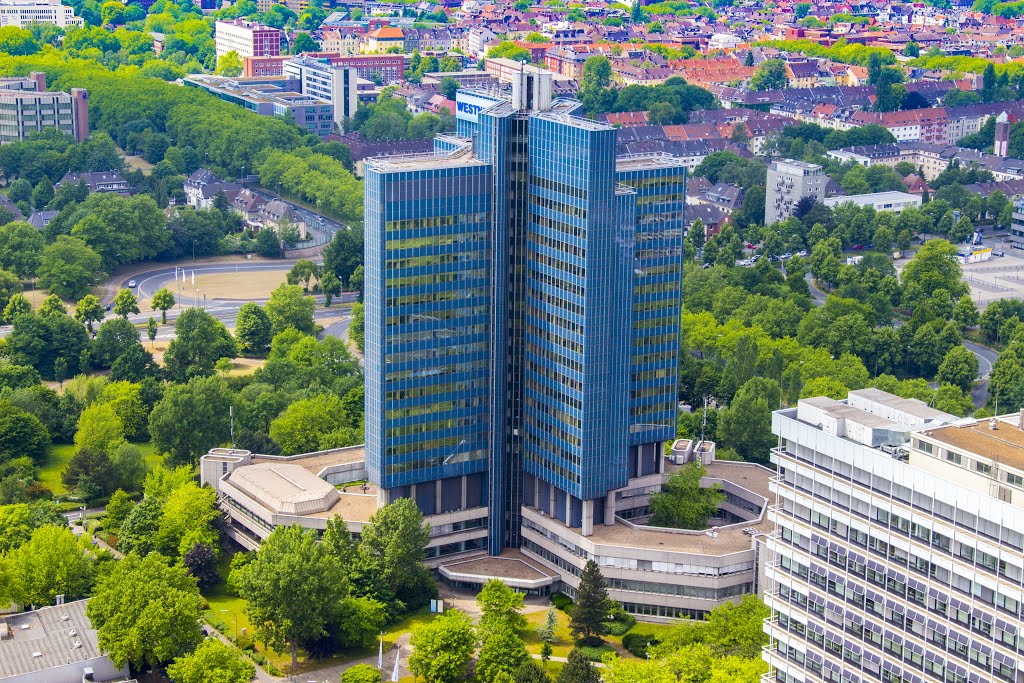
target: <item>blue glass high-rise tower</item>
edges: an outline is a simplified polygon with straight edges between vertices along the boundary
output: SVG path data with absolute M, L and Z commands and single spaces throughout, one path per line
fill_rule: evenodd
M 511 93 L 458 92 L 457 134 L 437 138 L 434 154 L 376 159 L 366 162 L 366 443 L 368 471 L 387 499 L 412 496 L 427 515 L 485 507 L 490 553 L 519 545 L 521 505 L 530 505 L 584 533 L 605 520 L 608 503 L 630 478 L 655 472 L 664 442 L 675 437 L 685 167 L 669 155 L 617 157 L 615 128 L 578 117 L 579 102 L 551 99 L 551 74 L 531 67 L 514 79 Z

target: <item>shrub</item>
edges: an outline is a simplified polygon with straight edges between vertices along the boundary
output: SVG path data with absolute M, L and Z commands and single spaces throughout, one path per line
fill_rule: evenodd
M 595 646 L 577 645 L 576 648 L 590 661 L 597 662 L 601 662 L 605 656 L 614 651 L 609 645 Z
M 611 611 L 612 620 L 605 622 L 606 633 L 615 636 L 624 636 L 636 623 L 635 617 L 627 612 L 617 604 Z
M 563 593 L 557 592 L 551 595 L 551 601 L 554 606 L 561 611 L 566 612 L 568 607 L 570 607 L 573 603 L 572 599 Z
M 658 639 L 654 636 L 649 634 L 628 633 L 622 639 L 622 644 L 633 655 L 641 659 L 646 658 L 648 647 L 659 643 Z

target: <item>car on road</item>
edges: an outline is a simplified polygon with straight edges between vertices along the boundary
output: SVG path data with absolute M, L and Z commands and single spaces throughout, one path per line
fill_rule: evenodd
M 997 257 L 1003 257 L 1005 256 L 1005 252 L 1001 249 L 994 249 L 992 252 L 992 256 Z
M 789 259 L 794 255 L 790 252 L 785 252 L 779 257 L 781 260 L 785 260 Z
M 803 257 L 807 257 L 809 253 L 805 250 L 801 250 L 796 253 L 796 256 Z
M 128 288 L 136 288 L 137 284 L 135 280 L 133 279 L 128 281 Z
M 862 250 L 864 249 L 864 245 L 860 244 L 856 244 L 851 248 L 856 251 Z

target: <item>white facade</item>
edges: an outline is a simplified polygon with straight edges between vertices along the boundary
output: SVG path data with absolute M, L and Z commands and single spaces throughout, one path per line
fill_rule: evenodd
M 900 212 L 907 208 L 916 208 L 922 205 L 922 196 L 896 191 L 829 197 L 822 201 L 827 206 L 833 207 L 850 202 L 860 207 L 870 206 L 877 211 L 885 211 Z
M 1018 428 L 1019 418 L 1003 419 L 989 437 L 987 424 L 963 419 L 941 427 L 952 418 L 915 401 L 901 411 L 901 399 L 878 392 L 862 401 L 824 403 L 820 398 L 773 414 L 773 431 L 781 440 L 771 457 L 780 470 L 771 486 L 778 499 L 770 514 L 777 530 L 769 537 L 766 602 L 773 611 L 764 628 L 772 639 L 763 656 L 771 667 L 765 681 L 854 681 L 980 683 L 1020 683 L 1024 639 L 1020 608 L 1024 597 L 1024 510 L 1020 506 L 1024 479 L 1006 476 L 1024 473 L 1014 466 L 1024 453 L 1024 433 Z M 887 443 L 879 447 L 847 429 L 845 435 L 827 427 L 838 419 L 873 428 L 904 427 L 925 421 L 898 449 Z
M 22 28 L 31 23 L 51 24 L 63 28 L 82 25 L 83 21 L 80 17 L 76 17 L 72 7 L 62 5 L 59 0 L 0 0 L 0 26 L 14 26 Z
M 828 179 L 821 166 L 801 161 L 786 159 L 772 162 L 767 172 L 765 224 L 769 226 L 793 215 L 800 200 L 805 197 L 810 197 L 818 201 L 823 200 Z
M 216 54 L 218 59 L 229 52 L 233 51 L 237 53 L 239 57 L 262 57 L 277 56 L 281 54 L 281 34 L 278 29 L 238 19 L 230 21 L 217 21 L 215 25 L 215 36 Z
M 330 102 L 334 105 L 334 122 L 340 126 L 348 118 L 354 117 L 358 106 L 358 84 L 357 69 L 338 65 L 332 65 L 328 61 L 307 57 L 296 57 L 283 63 L 283 71 L 285 76 L 297 78 L 301 83 L 302 94 Z

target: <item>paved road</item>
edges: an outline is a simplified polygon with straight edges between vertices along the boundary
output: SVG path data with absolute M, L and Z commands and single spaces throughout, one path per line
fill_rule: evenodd
M 292 208 L 295 213 L 300 217 L 313 232 L 332 238 L 337 231 L 352 228 L 323 215 L 282 198 L 272 193 L 262 189 L 250 188 L 253 192 L 266 199 L 279 199 Z
M 971 394 L 974 405 L 979 408 L 985 405 L 988 399 L 988 383 L 994 362 L 999 358 L 999 353 L 991 349 L 965 340 L 962 344 L 977 357 L 979 362 L 979 381 L 972 391 Z
M 963 345 L 977 357 L 979 362 L 978 377 L 979 381 L 971 391 L 972 400 L 976 408 L 984 407 L 988 399 L 988 380 L 994 363 L 999 357 L 999 353 L 989 348 L 964 340 Z M 827 294 L 815 286 L 809 273 L 806 277 L 815 305 L 824 305 Z M 892 327 L 898 327 L 903 324 L 903 320 L 895 320 Z

